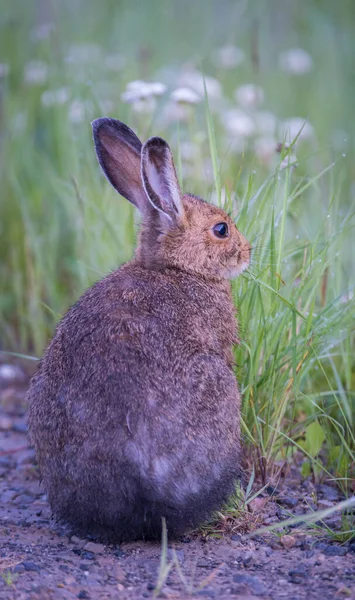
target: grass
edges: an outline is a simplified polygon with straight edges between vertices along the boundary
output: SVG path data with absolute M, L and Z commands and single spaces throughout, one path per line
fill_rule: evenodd
M 136 2 L 103 1 L 99 16 L 93 0 L 60 3 L 29 0 L 24 7 L 8 2 L 0 18 L 0 63 L 9 64 L 9 73 L 0 77 L 0 256 L 0 337 L 3 350 L 39 357 L 60 316 L 92 282 L 131 257 L 136 242 L 135 215 L 126 201 L 115 195 L 98 170 L 91 138 L 90 120 L 105 114 L 119 118 L 134 128 L 143 139 L 154 133 L 165 137 L 173 148 L 183 189 L 223 204 L 235 217 L 239 228 L 253 244 L 252 264 L 247 272 L 232 284 L 241 326 L 241 343 L 236 349 L 237 375 L 243 395 L 243 436 L 256 475 L 265 483 L 300 451 L 304 454 L 303 476 L 336 481 L 347 497 L 354 493 L 355 438 L 354 311 L 354 122 L 352 117 L 355 82 L 352 69 L 355 46 L 351 3 L 300 2 L 295 9 L 277 1 L 252 3 L 206 0 L 194 3 L 153 0 L 147 5 Z M 225 121 L 237 104 L 232 91 L 246 82 L 263 87 L 264 105 L 244 107 L 245 118 L 255 124 L 265 109 L 279 124 L 290 117 L 300 117 L 302 126 L 288 147 L 284 128 L 268 134 L 256 132 L 241 139 Z M 201 75 L 201 103 L 183 107 L 184 119 L 165 119 L 169 94 L 187 68 L 187 61 L 205 74 L 205 89 Z M 127 83 L 136 78 L 166 82 L 169 92 L 155 100 L 156 109 L 144 113 L 119 99 Z M 296 45 L 308 51 L 315 62 L 311 73 L 298 76 L 283 72 L 278 65 L 278 53 Z M 230 70 L 215 66 L 212 53 L 225 43 L 236 44 L 246 53 L 242 65 Z M 280 152 L 265 156 L 256 150 L 261 138 L 276 136 Z M 207 77 L 214 76 L 221 84 L 220 98 L 216 98 Z M 36 83 L 27 81 L 37 69 L 32 61 L 41 61 Z M 284 166 L 296 154 L 297 166 Z M 308 120 L 314 133 L 305 136 Z M 277 14 L 282 22 L 274 36 Z M 119 69 L 122 56 L 127 62 Z

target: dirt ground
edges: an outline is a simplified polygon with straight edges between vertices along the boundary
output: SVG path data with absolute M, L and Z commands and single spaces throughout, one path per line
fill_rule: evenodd
M 117 599 L 137 599 L 154 597 L 161 557 L 160 543 L 136 542 L 113 547 L 71 536 L 64 529 L 52 522 L 45 494 L 40 485 L 33 451 L 28 445 L 25 415 L 24 394 L 27 381 L 23 373 L 17 368 L 0 365 L 0 596 L 1 600 Z M 175 562 L 161 588 L 159 598 L 182 598 L 199 597 L 223 599 L 235 598 L 252 599 L 324 600 L 338 598 L 355 598 L 355 541 L 342 545 L 291 528 L 286 537 L 281 538 L 273 534 L 250 537 L 237 530 L 218 539 L 200 534 L 190 535 L 168 547 L 167 562 Z M 284 519 L 291 513 L 300 514 L 313 508 L 325 508 L 342 499 L 338 491 L 326 484 L 316 487 L 309 481 L 302 482 L 296 470 L 275 494 L 258 500 L 254 507 L 258 522 L 268 524 Z M 331 517 L 329 524 L 336 527 L 340 517 Z

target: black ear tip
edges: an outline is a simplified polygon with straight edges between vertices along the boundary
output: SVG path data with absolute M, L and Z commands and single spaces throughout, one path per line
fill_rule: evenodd
M 91 123 L 92 128 L 94 135 L 98 133 L 101 128 L 106 125 L 111 125 L 112 127 L 112 122 L 113 120 L 107 117 L 103 117 L 93 120 Z

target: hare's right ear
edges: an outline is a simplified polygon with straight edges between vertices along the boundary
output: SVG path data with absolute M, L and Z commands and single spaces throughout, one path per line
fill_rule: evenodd
M 120 121 L 109 118 L 100 118 L 92 121 L 93 137 L 98 161 L 104 173 L 111 184 L 118 192 L 143 212 L 147 202 L 146 194 L 142 185 L 140 172 L 142 144 L 138 138 L 132 130 Z

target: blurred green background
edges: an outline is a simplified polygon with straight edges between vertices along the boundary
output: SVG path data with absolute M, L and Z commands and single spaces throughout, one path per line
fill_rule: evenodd
M 250 270 L 233 285 L 240 316 L 243 344 L 236 352 L 244 401 L 245 435 L 269 462 L 279 456 L 287 434 L 298 447 L 304 447 L 314 473 L 322 466 L 333 470 L 346 487 L 354 466 L 354 365 L 353 326 L 355 170 L 354 166 L 355 30 L 355 4 L 350 0 L 247 1 L 233 0 L 25 0 L 1 1 L 0 21 L 0 349 L 40 355 L 61 315 L 89 284 L 131 257 L 135 246 L 136 218 L 131 207 L 111 189 L 98 168 L 91 138 L 90 120 L 104 115 L 118 118 L 133 127 L 142 139 L 161 134 L 172 146 L 183 189 L 233 209 L 239 228 L 249 237 L 255 250 Z M 326 459 L 321 454 L 328 443 Z

